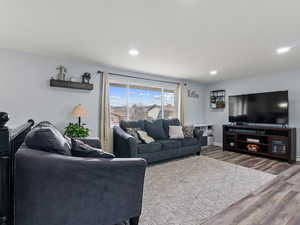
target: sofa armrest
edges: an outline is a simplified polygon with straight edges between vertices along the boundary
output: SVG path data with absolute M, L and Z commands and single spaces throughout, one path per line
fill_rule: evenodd
M 113 129 L 114 149 L 114 154 L 118 157 L 124 158 L 128 158 L 137 157 L 137 140 L 132 136 L 127 133 L 121 128 L 117 126 L 116 125 Z
M 99 138 L 97 137 L 93 138 L 81 138 L 77 139 L 85 143 L 86 144 L 90 145 L 91 147 L 98 148 L 100 149 L 101 147 L 101 143 Z
M 194 137 L 198 139 L 199 142 L 203 141 L 202 140 L 202 138 L 204 131 L 199 128 L 195 127 L 197 128 L 194 128 Z M 201 142 L 200 144 L 202 145 Z
M 143 188 L 146 163 L 144 159 L 95 159 L 65 156 L 28 149 L 19 151 L 16 155 L 16 224 L 23 224 L 25 225 L 36 224 L 59 225 L 57 224 L 72 225 L 78 225 L 113 224 L 141 215 Z

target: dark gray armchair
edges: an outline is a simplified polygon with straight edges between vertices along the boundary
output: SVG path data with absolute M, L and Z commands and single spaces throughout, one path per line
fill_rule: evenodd
M 143 188 L 146 163 L 144 159 L 104 159 L 84 158 L 67 156 L 39 151 L 28 148 L 24 146 L 20 148 L 16 155 L 16 225 L 113 225 L 129 220 L 131 225 L 137 225 L 141 213 L 142 205 Z

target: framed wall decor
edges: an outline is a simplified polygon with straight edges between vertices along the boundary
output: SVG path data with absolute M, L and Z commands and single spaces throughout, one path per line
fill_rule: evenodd
M 210 108 L 213 109 L 218 109 L 225 108 L 225 90 L 212 90 L 214 91 L 210 91 Z

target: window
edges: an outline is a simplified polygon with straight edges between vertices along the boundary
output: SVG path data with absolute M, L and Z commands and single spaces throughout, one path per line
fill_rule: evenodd
M 111 119 L 112 125 L 114 125 L 118 124 L 120 120 L 126 120 L 127 118 L 127 89 L 126 85 L 115 84 L 111 84 L 109 89 L 110 99 L 109 99 L 111 107 L 111 112 L 110 110 L 111 115 Z
M 176 102 L 176 94 L 175 90 L 164 90 L 164 109 L 164 118 L 168 119 L 175 118 L 177 117 Z
M 128 85 L 115 83 L 111 83 L 109 91 L 110 98 L 111 116 L 111 125 L 118 125 L 121 120 L 130 120 L 155 119 L 166 118 L 168 119 L 177 117 L 176 100 L 176 91 L 159 88 L 147 87 L 135 85 Z
M 131 85 L 127 88 L 129 89 L 128 98 L 128 104 L 129 120 L 155 119 L 162 118 L 161 111 L 162 107 L 161 104 L 161 94 L 162 90 L 160 89 L 149 88 L 138 86 L 131 86 Z

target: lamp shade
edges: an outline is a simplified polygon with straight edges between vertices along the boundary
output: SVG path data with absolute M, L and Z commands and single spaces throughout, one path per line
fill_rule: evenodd
M 85 108 L 80 104 L 76 106 L 75 106 L 72 112 L 72 116 L 77 117 L 87 117 L 87 112 Z

